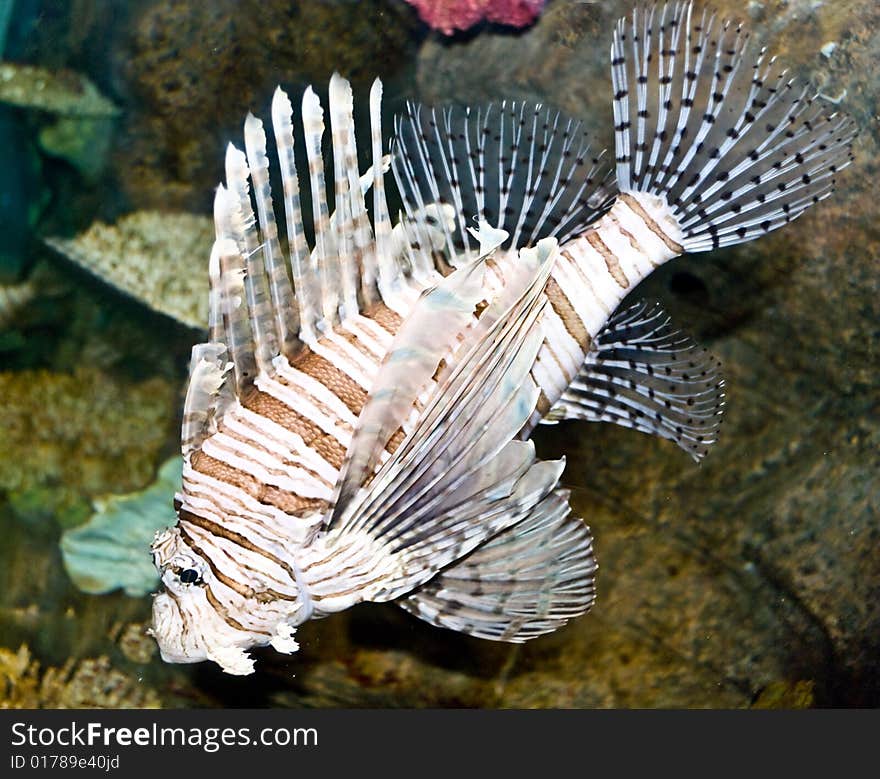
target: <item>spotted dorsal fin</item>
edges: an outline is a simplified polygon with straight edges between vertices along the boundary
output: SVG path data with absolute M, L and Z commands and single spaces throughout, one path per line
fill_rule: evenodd
M 682 230 L 681 243 L 686 252 L 702 251 L 750 240 L 788 223 L 832 192 L 835 174 L 849 164 L 856 127 L 852 120 L 829 109 L 807 86 L 798 84 L 763 48 L 751 56 L 748 51 L 749 32 L 743 25 L 723 19 L 708 11 L 694 12 L 692 1 L 636 6 L 630 19 L 621 18 L 615 28 L 611 50 L 617 184 L 622 192 L 649 193 L 664 200 Z
M 432 204 L 451 204 L 455 215 L 454 227 L 446 232 L 447 255 L 475 248 L 466 228 L 481 220 L 507 231 L 509 238 L 503 248 L 533 246 L 543 237 L 554 237 L 561 243 L 584 230 L 601 216 L 616 192 L 602 153 L 593 154 L 579 122 L 535 103 L 507 102 L 470 108 L 447 107 L 442 110 L 410 103 L 405 114 L 396 118 L 392 168 L 409 215 L 420 212 Z

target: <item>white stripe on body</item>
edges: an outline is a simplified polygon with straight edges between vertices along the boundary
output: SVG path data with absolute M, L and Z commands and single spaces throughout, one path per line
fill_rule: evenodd
M 667 209 L 653 197 L 630 192 L 635 208 L 621 198 L 593 229 L 566 244 L 552 272 L 553 280 L 567 301 L 557 301 L 565 309 L 548 308 L 545 318 L 545 340 L 530 374 L 552 407 L 582 366 L 586 350 L 626 294 L 657 265 L 674 255 L 668 244 L 680 237 Z M 203 452 L 263 482 L 303 497 L 330 501 L 338 470 L 294 433 L 236 404 L 224 417 L 218 433 L 203 443 Z M 277 399 L 347 449 L 356 421 L 355 414 L 330 387 L 279 358 L 274 361 L 275 377 L 258 376 L 255 387 Z M 394 335 L 368 317 L 358 315 L 337 332 L 329 332 L 310 348 L 368 392 Z M 502 253 L 488 267 L 486 277 L 487 293 L 500 288 L 504 262 L 517 260 L 508 253 Z M 404 434 L 410 431 L 431 390 L 430 385 L 419 397 L 413 410 L 401 424 Z M 229 432 L 247 440 L 230 437 L 222 428 L 229 418 Z M 666 241 L 653 231 L 662 224 Z M 654 222 L 648 225 L 639 209 Z M 530 426 L 538 421 L 538 414 L 532 415 Z M 235 499 L 245 502 L 241 489 Z M 390 453 L 384 451 L 380 460 L 386 460 Z M 275 518 L 283 512 L 274 508 Z M 579 321 L 571 321 L 572 311 Z

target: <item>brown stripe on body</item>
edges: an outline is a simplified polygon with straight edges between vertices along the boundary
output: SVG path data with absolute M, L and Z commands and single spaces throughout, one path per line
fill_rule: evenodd
M 370 319 L 376 323 L 384 330 L 392 335 L 396 335 L 401 326 L 403 320 L 398 314 L 383 303 L 379 302 L 361 315 Z
M 232 627 L 243 632 L 269 636 L 269 632 L 251 628 L 246 628 L 242 625 L 230 615 L 226 606 L 218 600 L 209 587 L 205 587 L 204 592 L 209 603 L 223 620 Z
M 604 242 L 598 232 L 594 229 L 589 229 L 584 236 L 593 249 L 601 255 L 610 274 L 621 288 L 625 289 L 629 287 L 629 280 L 623 270 L 618 259 L 610 248 Z
M 356 350 L 366 357 L 369 361 L 378 364 L 376 360 L 382 357 L 377 357 L 376 353 L 372 351 L 366 342 L 360 338 L 353 332 L 343 327 L 338 328 L 334 328 L 334 333 L 339 337 L 343 339 L 353 346 Z
M 327 462 L 337 469 L 341 467 L 345 454 L 345 448 L 335 437 L 325 432 L 314 423 L 277 398 L 256 388 L 253 388 L 241 398 L 241 403 L 247 410 L 262 416 L 300 436 L 306 445 L 318 452 Z
M 281 593 L 271 588 L 265 587 L 257 592 L 252 586 L 241 584 L 222 572 L 207 553 L 206 554 L 193 536 L 188 533 L 184 527 L 179 527 L 180 534 L 183 541 L 191 550 L 206 562 L 215 578 L 223 584 L 243 597 L 253 599 L 259 602 L 268 603 L 278 600 L 294 601 L 298 600 L 298 596 Z M 238 560 L 232 560 L 236 566 L 245 570 L 261 576 L 265 573 L 256 570 Z M 227 555 L 226 551 L 220 550 Z
M 402 427 L 398 427 L 396 431 L 391 436 L 385 446 L 385 450 L 389 452 L 389 454 L 393 454 L 405 439 L 407 434 Z
M 574 376 L 570 371 L 570 366 L 565 365 L 553 348 L 548 339 L 543 342 L 540 353 L 542 356 L 545 354 L 549 355 L 556 364 L 565 379 L 566 384 L 570 384 L 574 377 Z
M 295 572 L 288 563 L 266 550 L 258 546 L 244 536 L 203 517 L 185 510 L 180 510 L 179 517 L 181 521 L 188 522 L 214 535 L 225 539 L 253 553 L 258 554 L 282 568 L 289 575 L 291 582 L 296 582 L 297 578 Z
M 367 392 L 353 379 L 325 358 L 306 348 L 300 356 L 293 362 L 293 367 L 309 376 L 322 384 L 341 400 L 353 414 L 358 415 L 366 402 Z
M 190 462 L 193 469 L 200 473 L 238 488 L 263 504 L 270 505 L 294 516 L 301 516 L 326 509 L 327 505 L 326 501 L 316 498 L 305 498 L 271 485 L 264 484 L 256 477 L 208 455 L 201 450 L 192 454 Z
M 554 311 L 560 318 L 566 330 L 584 352 L 588 350 L 591 342 L 591 338 L 582 321 L 563 290 L 551 274 L 545 289 L 545 293 Z M 577 265 L 576 261 L 567 251 L 562 252 L 573 265 Z
M 535 407 L 537 412 L 543 417 L 551 410 L 552 405 L 543 390 L 541 390 Z
M 597 293 L 592 280 L 580 262 L 575 259 L 569 251 L 563 250 L 561 253 L 567 258 L 571 266 L 578 278 L 589 291 L 590 295 L 601 309 L 610 316 L 611 313 L 607 308 Z M 589 344 L 592 343 L 592 337 L 585 348 L 589 348 Z
M 231 627 L 242 632 L 248 633 L 251 632 L 262 633 L 262 631 L 251 631 L 242 626 L 239 622 L 229 615 L 228 610 L 216 597 L 212 592 L 209 586 L 205 585 L 200 587 L 204 593 L 209 604 L 223 621 Z M 175 603 L 179 613 L 183 615 L 184 611 L 181 607 L 178 597 L 171 590 L 166 588 L 164 593 Z M 186 626 L 186 620 L 182 621 Z M 185 626 L 183 632 L 187 632 Z M 262 635 L 268 635 L 266 632 Z
M 348 572 L 362 569 L 364 561 L 362 557 L 357 556 L 351 557 L 341 566 L 337 563 L 331 567 L 330 563 L 341 553 L 347 553 L 351 551 L 351 546 L 339 547 L 327 557 L 319 561 L 315 561 L 302 569 L 303 574 L 316 566 L 326 569 L 326 574 L 320 577 L 312 579 L 309 583 L 310 593 L 315 600 L 320 600 L 329 597 L 338 597 L 355 593 L 381 581 L 387 578 L 387 574 L 380 573 L 345 590 L 335 591 L 331 593 L 318 594 L 313 591 L 319 589 L 320 585 L 335 581 L 344 581 Z
M 647 256 L 647 253 L 635 236 L 624 227 L 616 215 L 612 212 L 608 212 L 607 216 L 611 221 L 615 227 L 628 241 L 631 247 L 634 251 Z
M 650 215 L 645 210 L 637 200 L 627 193 L 622 193 L 617 197 L 644 222 L 648 229 L 660 238 L 667 247 L 677 255 L 682 254 L 684 250 L 682 246 L 670 238 Z
M 289 575 L 292 582 L 298 581 L 296 574 L 290 565 L 270 552 L 261 548 L 242 535 L 221 526 L 210 520 L 182 509 L 178 518 L 183 522 L 188 522 L 212 534 L 225 539 L 263 557 L 279 566 Z M 329 571 L 327 576 L 310 583 L 313 585 L 339 578 L 346 572 L 360 564 L 361 559 L 357 558 L 341 568 L 335 568 Z M 352 593 L 378 582 L 382 579 L 383 575 L 378 575 L 348 590 L 331 593 L 328 597 L 336 597 Z M 302 573 L 306 572 L 316 565 L 325 565 L 340 553 L 349 551 L 350 547 L 341 545 L 328 557 L 320 561 L 314 561 L 302 568 Z M 295 600 L 298 598 L 280 594 L 270 590 L 266 590 L 277 598 L 287 600 Z M 217 571 L 205 554 L 199 550 L 200 556 L 204 558 L 216 575 Z M 328 596 L 310 592 L 312 598 L 317 602 Z M 240 585 L 232 588 L 241 593 Z M 181 527 L 181 533 L 185 532 Z

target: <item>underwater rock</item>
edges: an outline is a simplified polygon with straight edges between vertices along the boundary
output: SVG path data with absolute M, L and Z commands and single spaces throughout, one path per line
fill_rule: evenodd
M 79 661 L 69 660 L 61 667 L 48 667 L 41 672 L 39 663 L 32 659 L 28 647 L 23 645 L 15 652 L 0 646 L 0 708 L 6 709 L 135 708 L 161 708 L 161 700 L 158 694 L 135 678 L 113 667 L 108 657 L 102 656 Z
M 474 38 L 459 40 L 426 39 L 419 54 L 418 71 L 419 100 L 435 104 L 454 102 L 471 105 L 503 99 L 521 99 L 543 102 L 583 121 L 585 128 L 596 137 L 597 149 L 610 148 L 613 141 L 611 117 L 611 85 L 608 55 L 612 29 L 618 18 L 630 14 L 635 4 L 630 0 L 609 0 L 599 3 L 551 2 L 533 27 L 515 36 L 487 30 Z M 825 95 L 838 96 L 854 76 L 866 85 L 865 97 L 873 91 L 865 72 L 857 72 L 847 61 L 852 53 L 876 46 L 876 42 L 856 41 L 859 36 L 870 35 L 878 10 L 873 0 L 857 0 L 851 3 L 819 3 L 809 0 L 767 4 L 759 20 L 749 19 L 741 0 L 720 0 L 703 5 L 723 18 L 743 19 L 752 31 L 752 46 L 766 45 L 800 77 L 808 77 Z M 830 60 L 820 52 L 827 41 L 842 41 Z M 852 112 L 853 103 L 846 103 L 847 112 Z
M 244 105 L 258 112 L 268 105 L 275 86 L 281 84 L 296 94 L 309 83 L 324 84 L 331 73 L 337 70 L 353 81 L 356 89 L 367 89 L 374 76 L 393 77 L 414 51 L 419 24 L 415 12 L 400 0 L 306 0 L 292 4 L 286 0 L 216 0 L 208 4 L 197 0 L 146 2 L 127 35 L 118 39 L 117 58 L 132 98 L 125 122 L 125 140 L 118 145 L 115 167 L 126 172 L 120 183 L 134 208 L 157 208 L 210 213 L 212 194 L 221 176 L 223 151 L 230 138 L 238 136 Z
M 812 681 L 799 681 L 794 683 L 778 682 L 771 684 L 761 692 L 753 707 L 759 709 L 803 709 L 812 708 L 815 702 L 813 691 L 814 685 Z
M 39 525 L 54 517 L 62 526 L 76 524 L 89 515 L 90 498 L 113 489 L 122 492 L 143 487 L 152 478 L 158 452 L 168 439 L 177 412 L 177 387 L 159 377 L 136 383 L 82 366 L 69 375 L 41 370 L 0 373 L 0 452 L 0 491 L 5 491 L 16 515 Z
M 29 280 L 18 284 L 0 284 L 0 331 L 9 326 L 15 318 L 17 313 L 35 297 L 37 293 L 34 283 Z
M 400 708 L 443 706 L 474 707 L 492 705 L 493 693 L 491 682 L 475 678 L 461 671 L 452 671 L 442 674 L 442 686 L 434 687 L 426 683 L 433 675 L 431 666 L 423 660 L 405 651 L 382 651 L 366 648 L 353 648 L 350 656 L 319 663 L 310 667 L 300 681 L 302 689 L 297 693 L 278 691 L 272 697 L 273 705 L 283 707 L 355 707 Z
M 37 141 L 40 149 L 49 155 L 67 160 L 89 181 L 95 182 L 105 167 L 115 127 L 115 119 L 120 110 L 99 92 L 96 86 L 84 76 L 69 70 L 52 71 L 39 67 L 0 61 L 0 101 L 22 108 L 35 109 L 57 116 L 56 120 L 38 130 Z
M 114 121 L 104 118 L 82 118 L 60 117 L 57 121 L 39 130 L 38 141 L 40 149 L 51 156 L 66 160 L 89 182 L 96 182 L 106 166 L 114 130 Z
M 72 239 L 49 238 L 45 241 L 55 250 L 104 281 L 153 309 L 193 328 L 205 328 L 207 323 L 208 289 L 207 259 L 213 237 L 213 223 L 209 217 L 145 211 L 124 215 L 114 226 L 96 222 L 84 233 Z
M 442 32 L 446 35 L 452 35 L 457 30 L 466 30 L 484 20 L 495 23 L 517 27 L 523 27 L 530 24 L 537 18 L 547 0 L 439 0 L 406 0 L 416 8 L 421 19 L 431 27 Z
M 564 481 L 575 489 L 575 507 L 593 528 L 599 565 L 597 605 L 592 616 L 567 628 L 567 644 L 542 640 L 521 650 L 502 699 L 510 705 L 748 705 L 772 685 L 811 680 L 816 705 L 877 705 L 880 700 L 880 555 L 880 498 L 873 486 L 880 463 L 876 366 L 880 363 L 878 275 L 880 248 L 874 188 L 880 142 L 874 117 L 880 76 L 880 7 L 868 0 L 849 3 L 765 3 L 750 25 L 755 43 L 767 45 L 801 79 L 807 79 L 861 125 L 853 165 L 837 177 L 838 191 L 807 215 L 777 233 L 748 245 L 675 261 L 655 272 L 631 297 L 661 300 L 672 318 L 722 359 L 728 400 L 721 438 L 699 469 L 677 457 L 663 443 L 624 431 L 569 423 L 541 433 L 542 456 L 569 455 Z M 583 120 L 601 148 L 613 142 L 607 46 L 613 21 L 633 4 L 616 0 L 599 4 L 551 4 L 535 26 L 516 38 L 487 32 L 469 41 L 424 43 L 419 64 L 420 97 L 429 102 L 459 101 L 472 105 L 505 98 L 539 99 Z M 721 16 L 743 17 L 742 3 L 713 2 Z
M 37 109 L 56 114 L 73 117 L 112 117 L 118 115 L 119 109 L 99 92 L 93 83 L 84 76 L 69 70 L 53 71 L 36 66 L 0 61 L 0 102 L 25 108 Z
M 110 638 L 115 640 L 124 656 L 133 663 L 146 664 L 154 659 L 158 650 L 157 645 L 152 636 L 148 634 L 149 624 L 143 623 L 132 623 L 125 625 L 119 622 L 111 631 Z
M 92 594 L 102 594 L 121 588 L 129 596 L 138 597 L 156 589 L 158 576 L 148 550 L 156 532 L 175 523 L 173 496 L 180 482 L 182 471 L 182 460 L 179 456 L 169 459 L 160 467 L 156 481 L 145 490 L 126 495 L 116 495 L 94 500 L 95 514 L 83 525 L 63 532 L 60 544 L 66 571 L 80 591 Z

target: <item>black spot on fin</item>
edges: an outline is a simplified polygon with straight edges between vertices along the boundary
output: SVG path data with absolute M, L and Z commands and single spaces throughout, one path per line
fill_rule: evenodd
M 691 2 L 676 2 L 635 9 L 630 22 L 622 18 L 615 29 L 612 50 L 616 171 L 620 191 L 648 192 L 666 199 L 682 229 L 684 250 L 693 253 L 750 240 L 790 222 L 812 205 L 832 193 L 835 174 L 850 164 L 855 125 L 852 120 L 829 109 L 808 87 L 798 85 L 764 49 L 749 54 L 749 34 L 742 24 L 721 20 L 705 11 L 695 13 Z
M 594 156 L 579 122 L 537 104 L 507 102 L 467 108 L 449 107 L 438 109 L 409 103 L 406 114 L 396 117 L 392 161 L 393 170 L 407 211 L 410 216 L 437 202 L 452 205 L 455 213 L 455 229 L 447 232 L 447 250 L 451 256 L 458 251 L 475 249 L 474 240 L 466 230 L 480 219 L 511 234 L 503 248 L 531 246 L 544 237 L 555 237 L 562 243 L 590 226 L 608 209 L 616 192 L 609 165 L 602 160 L 604 152 Z
M 565 419 L 610 422 L 673 440 L 698 462 L 717 439 L 724 403 L 723 381 L 719 362 L 705 349 L 671 327 L 669 318 L 657 303 L 649 304 L 642 301 L 614 315 L 599 335 L 580 372 L 543 421 L 554 422 Z

